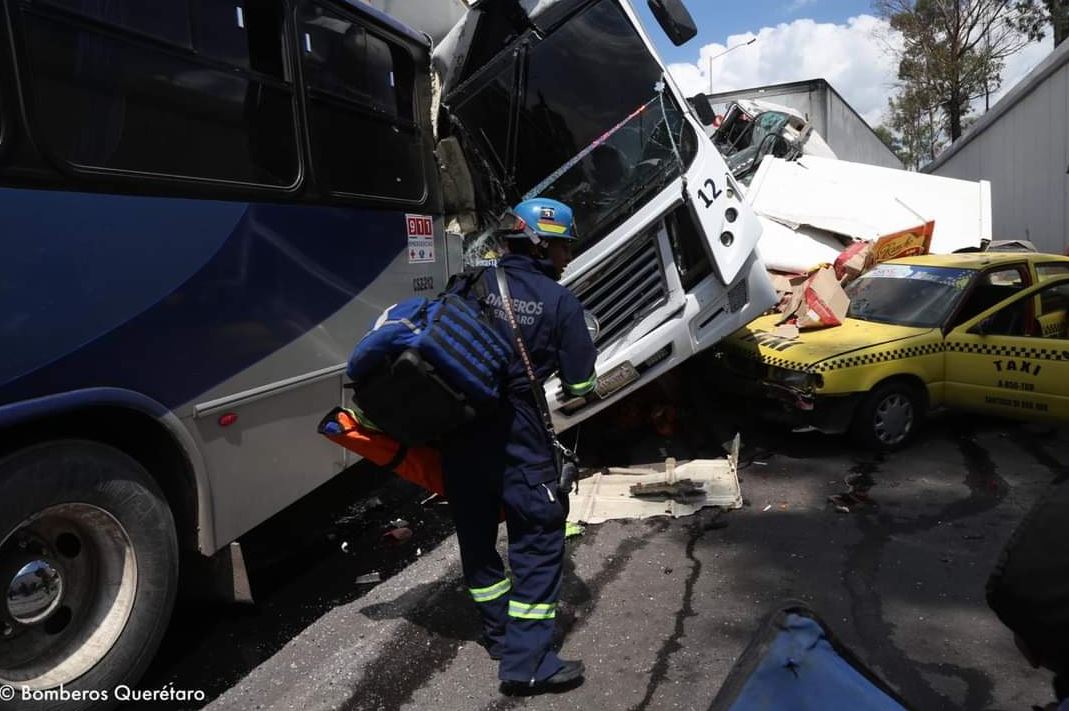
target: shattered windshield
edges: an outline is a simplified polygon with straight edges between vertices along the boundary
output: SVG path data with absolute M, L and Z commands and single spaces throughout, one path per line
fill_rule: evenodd
M 758 116 L 752 123 L 752 130 L 748 132 L 736 142 L 729 147 L 730 152 L 725 154 L 728 167 L 737 178 L 753 165 L 758 153 L 769 154 L 780 143 L 777 139 L 789 121 L 789 115 L 774 111 L 766 111 Z
M 934 327 L 942 325 L 954 310 L 977 272 L 972 270 L 897 264 L 881 264 L 862 275 L 844 289 L 851 300 L 846 317 L 868 321 L 916 327 Z
M 529 34 L 513 51 L 504 52 L 449 99 L 468 139 L 475 142 L 492 170 L 501 176 L 511 202 L 541 195 L 559 200 L 573 207 L 579 240 L 574 251 L 580 253 L 637 209 L 645 198 L 680 174 L 680 159 L 688 165 L 696 151 L 696 138 L 670 93 L 662 90 L 662 70 L 616 2 L 603 0 L 583 10 L 541 40 Z

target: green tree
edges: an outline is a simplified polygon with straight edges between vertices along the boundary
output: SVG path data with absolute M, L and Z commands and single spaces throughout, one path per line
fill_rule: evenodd
M 1041 21 L 1042 8 L 1023 0 L 875 0 L 876 9 L 902 37 L 902 46 L 897 52 L 899 81 L 904 90 L 913 91 L 913 98 L 931 98 L 951 141 L 956 140 L 962 134 L 963 118 L 968 114 L 972 101 L 998 88 L 1005 59 L 1025 46 L 1032 38 L 1022 28 Z
M 1022 22 L 1017 26 L 1032 39 L 1041 40 L 1045 35 L 1046 24 L 1050 25 L 1053 32 L 1054 43 L 1056 47 L 1069 36 L 1069 0 L 1019 0 L 1018 5 L 1027 7 L 1033 10 L 1022 16 Z
M 891 129 L 881 123 L 872 130 L 891 151 L 896 152 L 901 148 L 900 143 Z
M 907 159 L 908 154 L 902 142 L 892 129 L 886 125 L 880 124 L 873 129 L 874 132 L 887 147 L 890 150 L 903 162 L 903 164 L 908 166 Z
M 898 95 L 888 100 L 888 116 L 889 126 L 898 137 L 899 149 L 896 153 L 908 169 L 917 170 L 926 163 L 934 159 L 946 144 L 945 133 L 942 126 L 936 101 L 922 89 L 905 85 Z

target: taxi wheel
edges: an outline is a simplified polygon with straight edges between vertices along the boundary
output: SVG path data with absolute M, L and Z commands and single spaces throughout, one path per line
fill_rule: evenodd
M 923 395 L 917 387 L 902 381 L 892 381 L 877 386 L 866 396 L 857 409 L 852 432 L 856 440 L 865 447 L 878 450 L 893 450 L 904 446 L 917 429 L 924 414 L 925 404 Z

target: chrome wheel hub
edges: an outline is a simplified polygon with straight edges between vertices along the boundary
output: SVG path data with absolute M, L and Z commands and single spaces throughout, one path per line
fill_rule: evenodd
M 63 582 L 59 569 L 47 559 L 36 559 L 27 563 L 18 571 L 8 587 L 6 596 L 8 612 L 15 623 L 29 625 L 42 621 L 59 607 L 63 591 Z
M 133 609 L 138 577 L 137 563 L 130 537 L 120 522 L 105 510 L 87 503 L 68 503 L 51 506 L 29 517 L 9 532 L 0 532 L 0 588 L 6 596 L 0 603 L 0 684 L 46 689 L 69 683 L 88 672 L 111 650 L 125 627 Z
M 874 424 L 875 433 L 880 442 L 889 445 L 894 445 L 903 441 L 909 434 L 912 428 L 914 417 L 913 405 L 908 397 L 899 393 L 893 393 L 882 400 L 875 409 Z

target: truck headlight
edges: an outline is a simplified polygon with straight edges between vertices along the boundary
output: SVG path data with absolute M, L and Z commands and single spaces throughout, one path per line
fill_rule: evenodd
M 669 215 L 665 222 L 674 259 L 683 288 L 688 291 L 712 273 L 712 266 L 704 239 L 695 225 L 694 219 L 685 206 L 679 208 Z
M 596 343 L 601 331 L 600 323 L 595 315 L 587 309 L 583 311 L 584 321 L 589 334 L 592 341 Z

